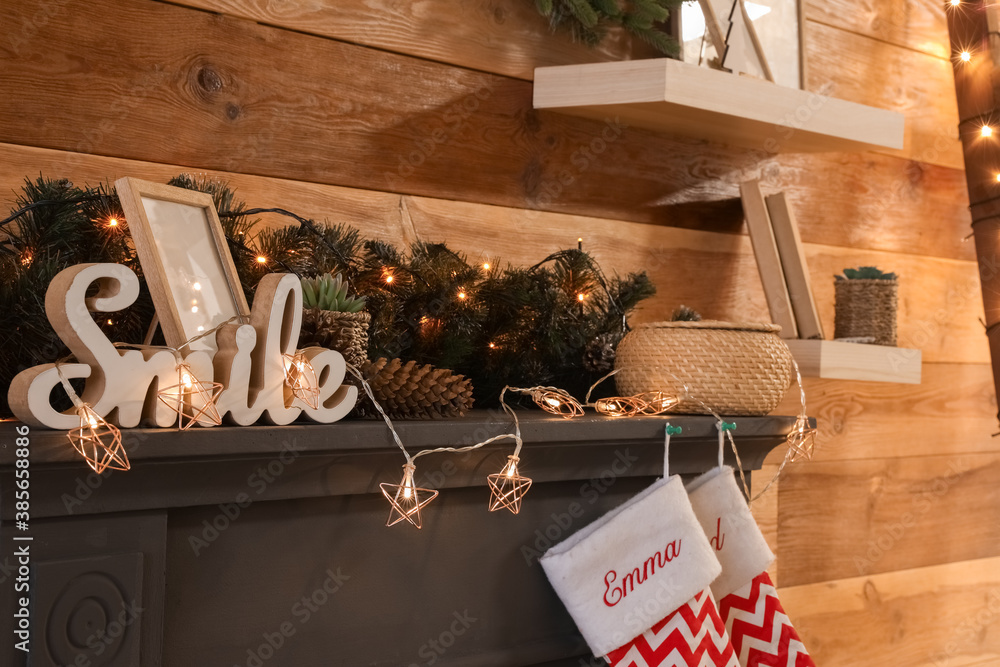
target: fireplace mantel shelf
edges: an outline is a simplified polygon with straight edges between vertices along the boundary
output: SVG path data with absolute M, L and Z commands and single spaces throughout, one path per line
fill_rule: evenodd
M 437 637 L 457 610 L 479 620 L 468 637 L 439 659 L 439 666 L 576 664 L 587 648 L 536 561 L 547 548 L 639 493 L 663 473 L 663 435 L 666 422 L 684 429 L 670 441 L 670 472 L 692 477 L 717 465 L 717 433 L 713 417 L 683 416 L 612 419 L 589 415 L 572 421 L 521 409 L 521 472 L 534 480 L 518 515 L 488 511 L 487 475 L 498 472 L 515 445 L 501 441 L 470 452 L 420 457 L 415 478 L 418 486 L 440 489 L 440 495 L 422 511 L 422 531 L 404 523 L 386 528 L 389 507 L 378 484 L 399 482 L 404 459 L 381 421 L 348 421 L 327 425 L 220 427 L 179 432 L 171 429 L 124 429 L 132 468 L 95 475 L 73 451 L 63 431 L 30 430 L 30 532 L 32 560 L 33 580 L 31 611 L 37 637 L 68 636 L 72 625 L 55 611 L 99 601 L 106 609 L 117 609 L 121 600 L 135 600 L 146 611 L 122 641 L 120 665 L 178 667 L 196 664 L 246 664 L 248 654 L 279 626 L 295 629 L 276 664 L 320 665 L 336 654 L 341 664 L 408 665 L 429 637 Z M 511 430 L 510 418 L 499 412 L 477 411 L 462 419 L 395 424 L 410 453 L 426 448 L 472 444 Z M 794 417 L 733 417 L 741 467 L 749 478 L 792 429 Z M 0 506 L 5 534 L 14 534 L 16 423 L 0 423 Z M 300 626 L 289 609 L 311 591 L 334 590 L 343 583 L 349 594 L 330 594 L 331 602 L 315 613 L 323 621 Z M 10 634 L 13 612 L 6 597 L 0 596 L 1 631 Z M 16 659 L 0 650 L 0 665 Z M 737 462 L 727 445 L 726 463 Z

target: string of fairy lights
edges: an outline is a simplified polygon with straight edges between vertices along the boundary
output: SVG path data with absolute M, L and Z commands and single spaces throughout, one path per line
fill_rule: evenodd
M 387 527 L 405 521 L 419 529 L 422 525 L 421 511 L 440 494 L 437 490 L 417 487 L 415 477 L 417 459 L 428 454 L 469 452 L 500 441 L 512 440 L 516 446 L 499 472 L 486 476 L 490 492 L 488 511 L 506 510 L 518 515 L 524 496 L 531 487 L 532 479 L 521 474 L 519 468 L 523 440 L 517 415 L 505 400 L 506 392 L 528 395 L 543 411 L 569 419 L 584 416 L 588 407 L 609 418 L 661 415 L 686 402 L 699 404 L 719 421 L 720 448 L 724 437 L 728 438 L 735 457 L 747 497 L 751 503 L 770 488 L 789 462 L 811 458 L 817 432 L 806 415 L 805 394 L 799 369 L 795 363 L 795 372 L 800 394 L 801 411 L 786 439 L 787 449 L 781 465 L 762 491 L 751 498 L 732 433 L 736 423 L 728 423 L 709 406 L 692 396 L 684 384 L 679 395 L 660 391 L 590 400 L 593 389 L 618 371 L 611 372 L 592 385 L 583 403 L 559 387 L 541 386 L 523 388 L 506 386 L 500 396 L 501 407 L 513 420 L 513 432 L 501 434 L 469 446 L 432 448 L 410 454 L 388 415 L 376 399 L 370 385 L 359 370 L 350 365 L 345 368 L 356 378 L 386 425 L 394 442 L 405 458 L 400 484 L 380 483 L 380 490 L 390 505 Z M 201 381 L 179 351 L 229 323 L 232 319 L 176 347 L 119 345 L 147 349 L 167 349 L 177 357 L 177 383 L 158 390 L 156 398 L 178 415 L 177 428 L 184 431 L 195 425 L 214 426 L 223 424 L 216 403 L 223 389 L 220 383 Z M 79 416 L 80 426 L 67 432 L 70 443 L 96 473 L 100 474 L 107 470 L 129 470 L 131 466 L 118 428 L 104 419 L 77 394 L 61 368 L 70 358 L 64 358 L 54 364 L 62 385 Z M 316 371 L 302 350 L 283 355 L 284 381 L 294 398 L 313 408 L 318 407 L 319 385 Z
M 439 491 L 415 486 L 416 459 L 430 454 L 467 452 L 508 439 L 516 445 L 499 472 L 486 476 L 490 491 L 489 512 L 505 509 L 517 515 L 533 480 L 520 474 L 520 458 L 523 442 L 516 412 L 504 401 L 507 391 L 527 396 L 544 411 L 571 420 L 585 415 L 588 408 L 609 419 L 664 415 L 685 404 L 697 404 L 718 420 L 720 444 L 727 437 L 734 454 L 748 500 L 752 502 L 768 490 L 789 462 L 811 458 L 817 432 L 806 415 L 805 394 L 798 365 L 794 364 L 802 408 L 786 438 L 787 452 L 773 478 L 751 499 L 733 436 L 736 423 L 727 423 L 713 409 L 694 396 L 680 380 L 681 392 L 649 391 L 630 396 L 613 396 L 590 401 L 597 386 L 617 373 L 613 370 L 592 385 L 582 403 L 562 388 L 550 386 L 518 387 L 506 386 L 500 394 L 500 405 L 512 420 L 514 430 L 469 446 L 428 448 L 411 455 L 361 372 L 348 364 L 347 371 L 354 375 L 384 422 L 405 460 L 400 484 L 380 483 L 380 490 L 390 505 L 387 527 L 404 521 L 419 529 L 422 525 L 421 511 L 439 495 Z M 149 350 L 169 350 L 176 358 L 177 382 L 158 390 L 156 399 L 177 415 L 177 428 L 184 432 L 194 426 L 216 426 L 224 423 L 216 404 L 225 386 L 199 378 L 180 352 L 197 340 L 213 334 L 226 325 L 243 318 L 238 316 L 194 337 L 178 347 L 120 344 L 115 347 Z M 131 466 L 118 428 L 101 417 L 72 387 L 61 366 L 73 359 L 69 356 L 54 363 L 61 383 L 73 404 L 81 425 L 66 434 L 72 446 L 98 475 L 107 470 L 129 470 Z M 284 382 L 293 398 L 313 410 L 319 407 L 320 384 L 314 368 L 302 349 L 282 355 Z M 250 259 L 264 266 L 275 264 L 294 274 L 285 263 L 256 252 L 237 239 L 228 238 Z M 251 209 L 241 214 L 272 212 L 290 216 L 325 242 L 311 222 L 283 209 Z M 33 202 L 0 223 L 0 227 L 33 208 L 54 203 L 78 203 L 95 199 L 92 195 L 68 202 Z M 404 278 L 391 266 L 382 267 L 381 280 L 390 287 Z M 110 213 L 104 223 L 108 228 L 119 228 L 121 217 Z M 459 300 L 470 298 L 466 289 L 458 286 L 454 297 Z M 574 295 L 581 305 L 589 295 L 583 290 Z M 981 136 L 992 136 L 992 128 L 984 123 Z M 488 259 L 480 265 L 485 273 L 492 269 Z M 973 57 L 966 51 L 959 58 L 967 63 Z M 578 249 L 582 249 L 583 238 L 579 238 Z M 959 5 L 962 0 L 952 0 L 952 5 Z M 226 211 L 219 216 L 237 215 Z M 666 424 L 667 429 L 681 430 Z
M 981 115 L 960 120 L 959 126 L 970 124 L 978 126 L 978 136 L 985 139 L 992 138 L 995 132 L 992 119 L 987 116 Z M 971 45 L 962 45 L 953 52 L 952 59 L 956 67 L 974 66 L 974 60 L 979 55 Z M 947 6 L 953 10 L 957 10 L 965 5 L 972 4 L 962 0 L 948 0 Z M 993 173 L 992 180 L 1000 184 L 1000 171 Z

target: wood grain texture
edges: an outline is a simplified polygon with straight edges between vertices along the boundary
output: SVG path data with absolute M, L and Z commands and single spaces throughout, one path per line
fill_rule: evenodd
M 528 214 L 517 210 L 413 197 L 408 208 L 419 236 L 428 240 L 447 239 L 452 246 L 476 256 L 487 247 L 490 254 L 518 264 L 530 264 L 544 257 L 548 248 L 563 247 L 579 236 L 604 266 L 623 272 L 642 267 L 661 288 L 657 296 L 642 306 L 635 321 L 656 321 L 681 303 L 693 307 L 707 318 L 749 321 L 768 321 L 769 314 L 748 238 L 643 225 L 607 224 L 606 220 L 557 214 Z M 833 331 L 833 275 L 847 266 L 871 264 L 890 267 L 910 279 L 901 281 L 899 303 L 899 345 L 921 349 L 926 361 L 985 362 L 989 356 L 979 318 L 981 314 L 978 276 L 974 262 L 945 260 L 806 244 L 805 248 L 814 291 L 823 327 Z M 712 275 L 711 285 L 706 285 L 701 276 Z
M 1000 560 L 994 557 L 810 585 L 780 588 L 779 595 L 784 607 L 817 664 L 826 667 L 856 667 L 863 665 L 956 667 L 977 665 L 988 666 L 1000 664 Z
M 605 219 L 421 197 L 406 197 L 404 213 L 399 195 L 215 171 L 208 172 L 230 181 L 250 206 L 284 206 L 309 217 L 353 224 L 366 235 L 402 244 L 405 230 L 429 241 L 445 241 L 474 259 L 483 256 L 522 265 L 534 264 L 555 250 L 573 246 L 579 236 L 608 272 L 648 271 L 660 291 L 638 311 L 635 322 L 662 320 L 681 303 L 697 309 L 706 317 L 738 321 L 766 321 L 770 319 L 748 237 L 618 221 L 611 225 Z M 975 262 L 857 250 L 807 243 L 804 247 L 823 328 L 833 330 L 833 275 L 847 266 L 875 264 L 900 273 L 899 345 L 922 349 L 925 361 L 982 362 L 989 358 L 978 317 L 982 314 Z M 64 153 L 57 151 L 0 145 L 0 193 L 11 193 L 31 172 L 65 176 L 81 184 L 127 175 L 161 181 L 184 171 L 184 167 Z M 287 219 L 269 215 L 267 224 L 286 225 Z
M 819 431 L 814 461 L 832 461 L 899 458 L 940 454 L 944 451 L 957 454 L 1000 452 L 1000 441 L 990 435 L 997 431 L 997 408 L 989 364 L 950 364 L 924 363 L 921 385 L 908 385 L 804 378 L 809 414 L 817 419 Z M 798 393 L 790 389 L 774 414 L 792 414 L 798 409 Z
M 15 193 L 23 185 L 25 178 L 36 178 L 39 173 L 49 177 L 66 177 L 78 185 L 95 185 L 103 181 L 113 182 L 121 177 L 127 176 L 163 182 L 182 173 L 195 173 L 227 181 L 236 190 L 236 195 L 252 207 L 269 208 L 280 207 L 319 221 L 344 222 L 357 226 L 365 235 L 398 244 L 404 242 L 399 195 L 388 193 L 250 175 L 231 172 L 188 168 L 183 166 L 114 158 L 5 144 L 0 144 L 0 210 L 6 211 L 13 206 Z M 272 214 L 262 214 L 262 225 L 283 226 L 293 222 L 288 218 Z
M 953 90 L 952 66 L 949 60 L 911 51 L 891 44 L 816 23 L 808 25 L 807 57 L 809 62 L 807 89 L 837 98 L 904 113 L 906 120 L 904 148 L 900 151 L 876 149 L 881 153 L 903 156 L 921 162 L 956 168 L 963 166 L 961 147 L 957 134 L 958 116 Z
M 962 183 L 960 172 L 880 156 L 835 154 L 769 161 L 691 140 L 674 140 L 637 129 L 532 111 L 530 83 L 450 67 L 165 4 L 66 1 L 60 19 L 41 25 L 32 38 L 0 54 L 5 86 L 21 91 L 0 108 L 0 141 L 178 165 L 200 170 L 222 170 L 312 182 L 669 225 L 684 223 L 672 204 L 736 197 L 739 181 L 762 176 L 764 187 L 788 191 L 800 216 L 804 241 L 955 257 L 972 256 L 960 241 L 968 216 L 953 186 Z M 0 19 L 16 23 L 32 8 L 26 0 L 15 0 L 0 7 Z M 731 230 L 739 220 L 700 216 L 696 223 L 708 229 Z M 94 25 L 132 24 L 133 31 L 102 34 Z M 932 215 L 938 224 L 916 231 L 911 220 Z M 281 68 L 259 67 L 259 62 L 281 62 Z M 184 129 L 165 137 L 164 126 Z
M 778 533 L 779 573 L 783 586 L 800 585 L 1000 555 L 1000 510 L 994 494 L 1000 479 L 1000 453 L 953 454 L 853 461 L 810 462 L 791 466 L 781 480 Z M 951 448 L 949 435 L 938 433 L 944 452 Z M 906 429 L 901 426 L 899 437 L 906 437 Z
M 612 30 L 597 49 L 574 41 L 567 31 L 551 32 L 547 19 L 537 12 L 531 2 L 498 2 L 494 0 L 421 0 L 400 3 L 389 0 L 339 0 L 335 2 L 312 2 L 308 0 L 179 0 L 179 4 L 312 34 L 464 67 L 532 81 L 535 67 L 586 62 L 600 62 L 652 56 L 657 53 L 639 40 L 634 39 L 621 30 Z
M 764 494 L 753 502 L 751 506 L 751 512 L 772 552 L 777 554 L 778 546 L 777 540 L 778 532 L 779 487 L 780 483 L 776 481 Z M 755 495 L 760 493 L 777 472 L 780 465 L 780 456 L 783 456 L 785 447 L 781 446 L 772 451 L 759 471 L 753 472 L 753 487 L 751 492 Z M 768 569 L 770 575 L 775 586 L 780 585 L 777 578 L 778 574 L 778 563 L 776 559 Z M 772 463 L 766 462 L 774 458 L 779 458 L 779 463 Z
M 916 50 L 943 59 L 949 58 L 948 33 L 945 19 L 946 3 L 936 0 L 803 0 L 805 17 L 810 21 L 820 23 Z

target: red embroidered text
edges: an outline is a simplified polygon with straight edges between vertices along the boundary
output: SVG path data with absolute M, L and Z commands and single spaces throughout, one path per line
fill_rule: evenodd
M 681 540 L 676 540 L 667 544 L 664 550 L 656 552 L 644 561 L 641 567 L 634 568 L 619 581 L 617 571 L 609 570 L 604 577 L 605 591 L 603 599 L 606 606 L 612 607 L 616 605 L 638 586 L 643 583 L 656 572 L 657 567 L 661 569 L 680 554 Z

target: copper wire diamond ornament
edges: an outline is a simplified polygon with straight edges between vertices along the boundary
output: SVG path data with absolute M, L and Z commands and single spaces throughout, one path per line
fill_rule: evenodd
M 285 373 L 286 386 L 293 396 L 301 401 L 314 410 L 319 408 L 319 397 L 320 393 L 319 382 L 314 367 L 302 351 L 297 351 L 294 355 L 290 354 L 282 355 Z
M 131 468 L 122 442 L 120 430 L 103 419 L 86 404 L 80 404 L 77 408 L 81 426 L 68 432 L 69 440 L 76 451 L 83 456 L 87 463 L 96 473 L 100 474 L 107 469 L 127 471 Z
M 401 483 L 397 485 L 385 483 L 380 484 L 381 491 L 391 505 L 390 513 L 386 525 L 388 527 L 405 520 L 420 530 L 422 523 L 419 511 L 438 496 L 438 491 L 434 490 L 414 487 L 413 474 L 416 468 L 412 463 L 408 463 L 403 466 L 404 474 Z
M 216 403 L 224 387 L 221 383 L 199 381 L 188 364 L 180 363 L 177 368 L 178 376 L 178 384 L 166 387 L 157 392 L 158 399 L 178 414 L 178 426 L 181 431 L 186 430 L 195 424 L 203 426 L 220 425 L 222 421 Z
M 487 479 L 491 492 L 489 511 L 495 511 L 502 508 L 506 508 L 514 514 L 519 514 L 522 499 L 532 484 L 532 479 L 519 475 L 517 465 L 519 458 L 514 455 L 510 455 L 507 462 L 500 473 L 488 475 Z
M 786 438 L 789 448 L 788 453 L 789 461 L 794 462 L 802 460 L 811 460 L 813 455 L 817 430 L 809 425 L 808 418 L 799 415 L 793 428 Z

